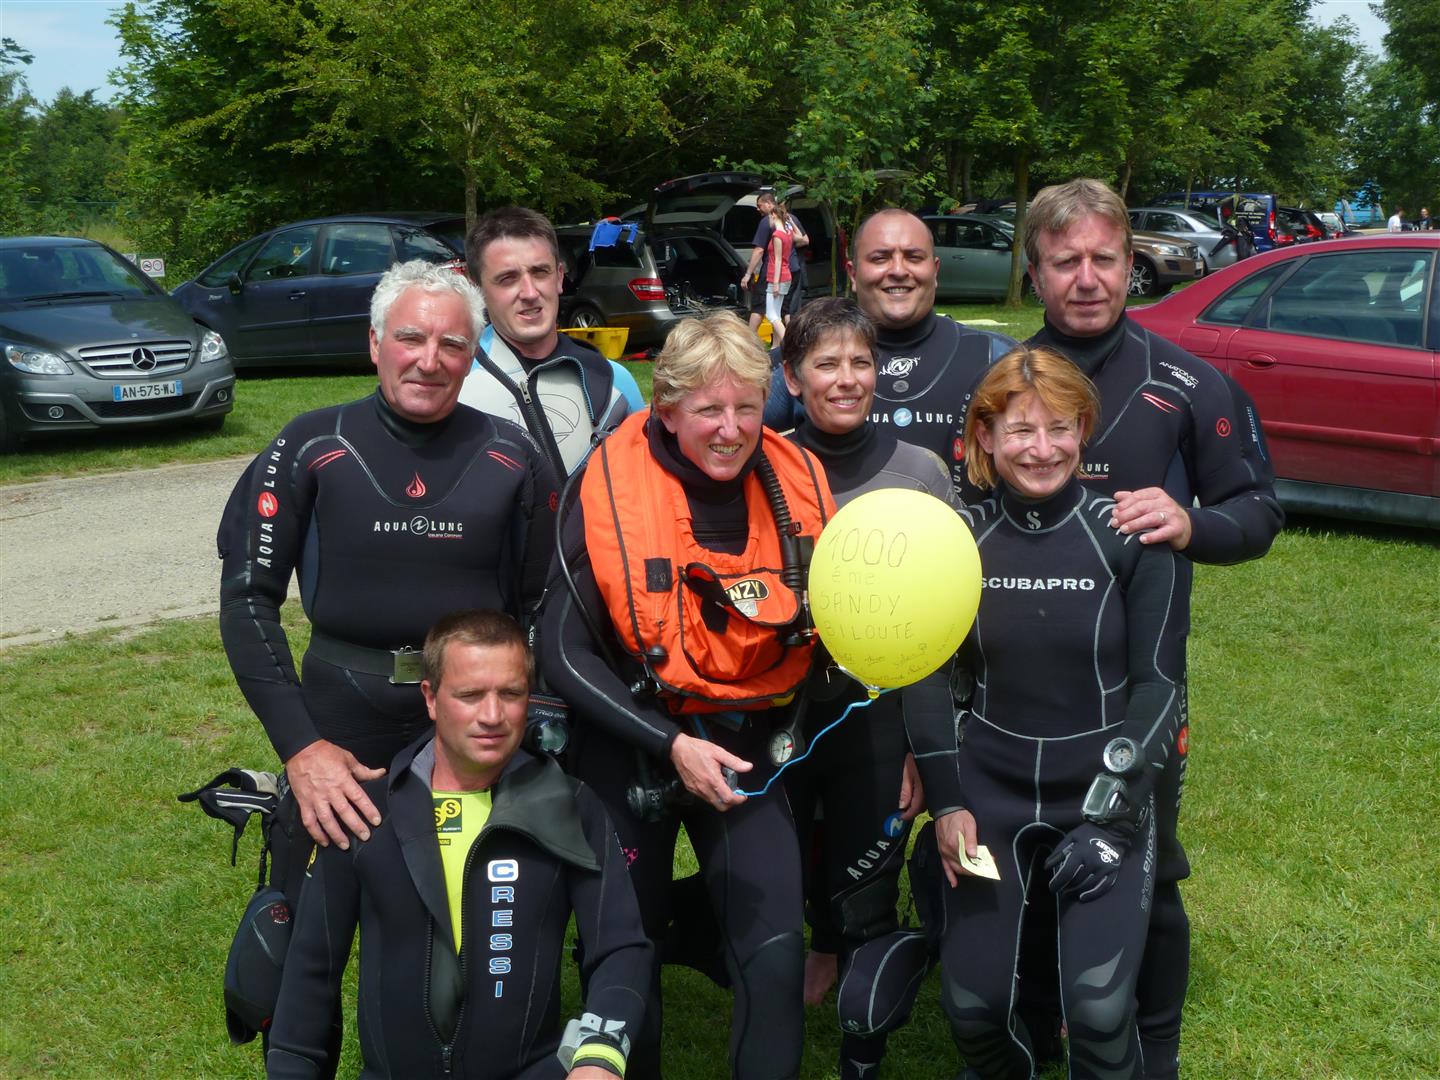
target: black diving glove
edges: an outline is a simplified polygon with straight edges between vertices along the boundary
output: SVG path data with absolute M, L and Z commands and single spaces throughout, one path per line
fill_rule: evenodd
M 1084 822 L 1065 836 L 1043 865 L 1051 872 L 1049 888 L 1057 897 L 1073 898 L 1081 902 L 1089 902 L 1106 894 L 1114 885 L 1130 843 L 1130 836 L 1090 822 Z

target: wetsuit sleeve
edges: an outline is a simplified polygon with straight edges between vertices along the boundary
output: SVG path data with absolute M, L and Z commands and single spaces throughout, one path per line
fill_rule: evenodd
M 532 443 L 526 482 L 517 494 L 512 516 L 509 559 L 519 591 L 517 616 L 525 627 L 537 622 L 553 558 L 555 539 L 554 519 L 558 496 L 558 482 L 553 469 L 543 453 Z
M 936 817 L 965 807 L 959 780 L 955 713 L 950 684 L 951 664 L 947 663 L 936 672 L 900 691 L 903 716 L 909 743 L 924 785 L 927 806 L 932 816 Z
M 1136 802 L 1142 801 L 1152 788 L 1161 770 L 1169 766 L 1179 729 L 1181 689 L 1185 663 L 1185 604 L 1177 564 L 1180 556 L 1164 546 L 1141 548 L 1124 593 L 1127 625 L 1129 691 L 1122 733 L 1142 748 L 1146 765 L 1144 774 L 1130 786 Z
M 305 1080 L 333 1075 L 337 1063 L 328 1061 L 328 1047 L 335 1009 L 340 1000 L 342 978 L 351 950 L 359 909 L 359 886 L 351 853 L 332 845 L 318 849 L 303 884 L 286 959 L 266 1057 L 266 1076 L 272 1080 Z
M 612 668 L 609 658 L 624 655 L 613 635 L 609 613 L 596 584 L 586 553 L 583 508 L 577 500 L 564 511 L 562 550 L 557 556 L 542 620 L 540 662 L 547 684 L 562 696 L 582 719 L 660 758 L 666 757 L 680 728 L 658 704 L 637 702 L 624 678 Z M 560 561 L 562 553 L 595 630 L 612 637 L 603 644 L 595 640 L 564 577 Z M 573 489 L 578 492 L 578 478 Z
M 624 411 L 612 410 L 604 420 L 605 429 L 613 428 L 631 412 L 642 411 L 646 406 L 637 382 L 632 373 L 617 361 L 609 361 L 611 367 L 614 386 L 628 407 Z
M 600 1019 L 599 1031 L 582 1039 L 574 1065 L 596 1065 L 624 1075 L 617 1067 L 621 1033 L 633 1043 L 638 1040 L 644 1019 L 652 961 L 652 947 L 645 934 L 627 863 L 612 825 L 598 797 L 577 782 L 577 802 L 585 834 L 601 865 L 600 873 L 571 867 L 568 873 L 569 897 L 580 942 L 581 984 L 586 987 L 585 1011 Z
M 771 381 L 770 391 L 764 408 L 763 417 L 764 425 L 778 432 L 788 431 L 797 424 L 797 400 L 790 394 L 783 375 L 783 369 L 777 360 L 772 358 Z
M 217 536 L 217 549 L 222 562 L 219 621 L 222 641 L 236 681 L 283 762 L 320 738 L 305 706 L 289 644 L 280 621 L 280 611 L 306 539 L 315 492 L 308 471 L 299 468 L 298 457 L 307 440 L 292 423 L 251 464 L 237 482 L 224 511 Z
M 1256 407 L 1246 392 L 1236 382 L 1217 372 L 1207 371 L 1212 377 L 1203 379 L 1193 394 L 1191 445 L 1183 448 L 1200 508 L 1191 510 L 1192 536 L 1184 554 L 1195 562 L 1229 564 L 1265 555 L 1284 523 L 1284 515 L 1274 492 L 1274 473 Z

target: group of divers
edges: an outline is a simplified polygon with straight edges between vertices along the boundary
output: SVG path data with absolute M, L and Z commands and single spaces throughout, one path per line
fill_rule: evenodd
M 788 317 L 774 353 L 730 310 L 679 321 L 655 359 L 648 407 L 625 369 L 556 330 L 562 266 L 554 228 L 537 212 L 511 207 L 484 215 L 467 236 L 467 276 L 417 262 L 392 267 L 373 296 L 369 347 L 380 385 L 371 397 L 297 416 L 238 480 L 220 523 L 222 640 L 238 683 L 285 766 L 269 834 L 273 935 L 237 935 L 226 980 L 232 1037 L 263 1035 L 268 1076 L 334 1076 L 341 1052 L 343 974 L 359 927 L 359 1036 L 363 1077 L 660 1077 L 662 1064 L 661 965 L 689 964 L 731 991 L 729 1058 L 710 1071 L 744 1080 L 783 1080 L 801 1074 L 806 1007 L 835 1000 L 841 1079 L 877 1078 L 933 967 L 957 1053 L 923 1071 L 936 1077 L 1027 1078 L 1062 1060 L 1072 1078 L 1176 1078 L 1191 941 L 1178 885 L 1190 868 L 1176 832 L 1189 738 L 1185 651 L 1192 562 L 1231 563 L 1263 555 L 1284 522 L 1254 405 L 1228 377 L 1125 318 L 1131 233 L 1123 202 L 1102 182 L 1082 178 L 1042 190 L 1029 208 L 1025 254 L 1046 322 L 1025 344 L 934 312 L 938 263 L 926 223 L 901 209 L 872 214 L 853 238 L 850 298 L 813 299 Z M 877 698 L 833 661 L 809 617 L 804 576 L 815 541 L 837 510 L 870 491 L 921 491 L 951 507 L 973 534 L 983 571 L 978 614 L 961 648 L 928 676 Z M 279 614 L 294 577 L 311 630 L 298 672 Z M 561 973 L 578 962 L 583 1011 L 562 1016 Z M 674 851 L 683 826 L 699 871 L 675 881 Z

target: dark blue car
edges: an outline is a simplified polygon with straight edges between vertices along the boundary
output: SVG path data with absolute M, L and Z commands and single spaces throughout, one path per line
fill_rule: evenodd
M 238 245 L 172 294 L 193 319 L 223 335 L 236 367 L 291 364 L 356 362 L 368 357 L 369 303 L 379 276 L 394 263 L 420 258 L 441 264 L 464 256 L 464 216 L 438 213 L 342 214 L 287 224 Z

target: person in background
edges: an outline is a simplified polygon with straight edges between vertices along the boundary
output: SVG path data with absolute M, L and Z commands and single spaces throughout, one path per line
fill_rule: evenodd
M 757 223 L 747 264 L 741 276 L 741 287 L 747 291 L 749 314 L 749 328 L 756 333 L 765 314 L 766 294 L 773 227 L 773 215 L 776 205 L 775 194 L 769 189 L 762 189 L 756 197 Z
M 770 217 L 771 224 L 770 252 L 766 262 L 766 316 L 772 327 L 772 340 L 776 346 L 783 344 L 785 329 L 783 310 L 792 282 L 791 262 L 794 249 L 795 235 L 787 211 L 778 203 L 773 206 Z

